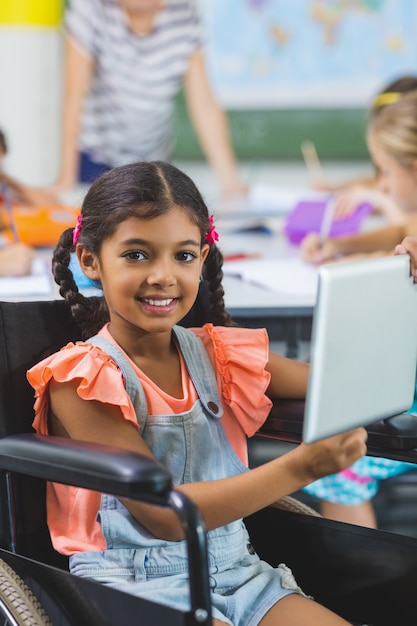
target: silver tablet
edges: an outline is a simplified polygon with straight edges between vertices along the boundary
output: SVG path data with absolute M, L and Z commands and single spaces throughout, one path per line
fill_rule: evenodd
M 317 301 L 314 312 L 311 345 L 311 363 L 303 427 L 303 441 L 308 443 L 406 411 L 412 406 L 414 394 L 417 358 L 417 288 L 410 274 L 410 258 L 406 255 L 402 255 L 322 266 L 319 271 L 319 285 Z

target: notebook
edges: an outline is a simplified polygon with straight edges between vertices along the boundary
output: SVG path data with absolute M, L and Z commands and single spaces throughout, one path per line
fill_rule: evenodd
M 299 244 L 306 235 L 311 232 L 320 233 L 321 226 L 329 199 L 317 200 L 302 201 L 298 203 L 288 217 L 284 227 L 284 231 L 289 241 L 293 244 Z M 332 221 L 329 233 L 330 237 L 336 237 L 352 235 L 358 233 L 361 227 L 363 220 L 368 216 L 372 209 L 372 205 L 364 203 L 359 205 L 353 213 L 345 218 Z
M 303 441 L 308 443 L 408 411 L 413 403 L 417 360 L 417 287 L 410 276 L 410 260 L 406 255 L 321 266 L 319 273 L 319 283 L 317 301 L 314 312 L 311 342 L 311 362 L 303 425 Z

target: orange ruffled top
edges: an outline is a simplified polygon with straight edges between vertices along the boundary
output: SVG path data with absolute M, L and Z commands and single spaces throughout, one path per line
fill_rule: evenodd
M 265 369 L 268 358 L 268 338 L 265 330 L 219 327 L 208 324 L 200 328 L 190 329 L 203 341 L 215 370 L 224 412 L 221 420 L 232 447 L 243 462 L 247 464 L 246 438 L 252 436 L 266 420 L 272 404 L 265 394 L 271 376 Z M 75 379 L 79 380 L 77 392 L 80 397 L 87 400 L 93 399 L 108 404 L 119 406 L 125 419 L 137 426 L 135 411 L 124 386 L 122 374 L 110 357 L 99 348 L 82 342 L 70 343 L 58 352 L 48 357 L 28 371 L 27 377 L 35 392 L 35 418 L 33 424 L 36 431 L 42 434 L 48 434 L 48 384 L 53 377 L 57 382 L 68 382 Z M 86 550 L 105 550 L 106 546 L 97 517 L 100 504 L 100 494 L 82 489 L 50 483 L 48 487 L 47 499 L 49 528 L 54 548 L 67 555 Z M 130 361 L 143 386 L 150 415 L 181 413 L 191 408 L 197 398 L 197 394 L 181 356 L 182 381 L 184 396 L 180 399 L 170 396 L 157 387 L 134 363 Z M 106 325 L 99 334 L 114 342 Z

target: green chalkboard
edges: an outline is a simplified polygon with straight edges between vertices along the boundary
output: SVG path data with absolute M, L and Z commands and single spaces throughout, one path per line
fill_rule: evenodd
M 283 109 L 254 111 L 240 110 L 228 111 L 231 131 L 234 148 L 239 159 L 259 159 L 272 160 L 297 159 L 301 158 L 300 145 L 302 141 L 308 139 L 315 143 L 320 159 L 362 159 L 368 156 L 365 139 L 366 117 L 366 109 L 313 109 L 309 110 L 299 109 L 289 110 Z M 189 121 L 182 95 L 177 101 L 174 120 L 175 138 L 174 157 L 180 159 L 199 159 L 203 156 L 193 129 Z

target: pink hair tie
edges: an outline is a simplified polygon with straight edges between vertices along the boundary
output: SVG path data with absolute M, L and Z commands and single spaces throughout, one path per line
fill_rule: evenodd
M 212 245 L 216 243 L 215 242 L 219 240 L 219 236 L 214 224 L 214 215 L 209 216 L 209 227 L 208 231 L 205 236 L 205 240 L 208 244 Z
M 78 216 L 75 228 L 73 230 L 73 238 L 72 240 L 74 247 L 77 243 L 79 238 L 82 222 L 82 214 L 78 215 Z

